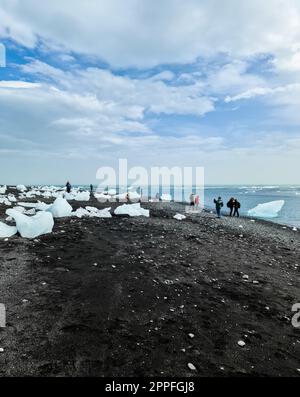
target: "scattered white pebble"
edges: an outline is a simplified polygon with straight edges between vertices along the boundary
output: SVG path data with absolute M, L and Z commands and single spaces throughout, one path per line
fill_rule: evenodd
M 238 344 L 240 347 L 243 347 L 247 344 L 243 341 L 239 341 Z
M 0 353 L 3 353 L 4 351 L 4 349 L 2 348 L 0 348 Z
M 196 371 L 196 367 L 191 363 L 188 363 L 188 368 L 192 371 Z
M 255 280 L 254 279 L 253 284 L 259 284 L 259 282 Z
M 195 336 L 195 335 L 191 333 L 188 335 L 192 340 L 194 338 Z
M 244 280 L 248 280 L 249 278 L 249 276 L 248 275 L 244 275 L 243 278 Z

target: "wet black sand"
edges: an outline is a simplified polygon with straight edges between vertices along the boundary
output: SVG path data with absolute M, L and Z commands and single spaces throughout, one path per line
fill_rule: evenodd
M 76 218 L 56 220 L 53 233 L 32 241 L 16 236 L 6 241 L 0 239 L 0 302 L 7 306 L 7 327 L 0 330 L 0 348 L 5 349 L 0 355 L 0 376 L 266 376 L 300 376 L 300 330 L 291 325 L 292 305 L 300 301 L 300 234 L 267 222 L 252 222 L 248 219 L 217 219 L 212 214 L 188 215 L 188 219 L 182 222 L 171 219 L 178 209 L 183 213 L 183 207 L 173 204 L 142 205 L 151 208 L 151 218 L 114 217 L 110 219 L 80 219 Z M 100 209 L 108 206 L 95 202 L 89 203 L 71 203 L 74 208 L 96 204 Z M 5 206 L 0 206 L 0 219 L 4 219 Z M 194 373 L 187 366 L 190 362 L 198 369 Z M 241 339 L 247 344 L 243 348 L 237 344 Z M 248 281 L 242 278 L 248 274 Z

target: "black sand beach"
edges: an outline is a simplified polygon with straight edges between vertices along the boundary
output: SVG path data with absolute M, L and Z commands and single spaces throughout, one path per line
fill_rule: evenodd
M 177 211 L 183 213 L 184 206 L 161 203 L 142 205 L 151 209 L 151 218 L 114 217 L 110 219 L 81 219 L 75 218 L 56 220 L 53 233 L 32 241 L 16 236 L 6 241 L 0 239 L 0 301 L 7 306 L 7 327 L 0 330 L 0 347 L 5 350 L 0 355 L 0 376 L 249 376 L 300 376 L 300 330 L 291 326 L 292 305 L 300 301 L 300 280 L 299 276 L 300 256 L 300 240 L 299 233 L 268 222 L 224 218 L 220 220 L 210 213 L 187 216 L 187 220 L 180 222 L 172 219 Z M 103 208 L 108 206 L 95 201 L 88 203 L 71 203 L 74 209 L 82 206 L 91 205 Z M 5 206 L 0 206 L 0 220 L 4 219 Z M 197 368 L 193 372 L 187 367 L 190 362 Z M 245 342 L 244 348 L 238 345 L 239 340 Z

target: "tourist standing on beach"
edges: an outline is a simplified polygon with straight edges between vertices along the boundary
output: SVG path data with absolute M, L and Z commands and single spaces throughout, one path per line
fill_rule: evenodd
M 214 201 L 214 202 L 216 206 L 216 210 L 218 218 L 222 217 L 221 216 L 221 209 L 223 206 L 224 205 L 221 197 L 218 197 L 217 201 L 215 198 Z
M 91 183 L 90 188 L 90 192 L 93 193 L 93 185 Z
M 194 193 L 191 193 L 190 198 L 190 206 L 193 208 L 195 205 L 195 197 Z
M 239 210 L 241 207 L 241 206 L 240 202 L 236 199 L 234 201 L 234 212 L 233 216 L 237 215 L 237 217 L 241 216 L 239 214 Z
M 195 203 L 196 209 L 198 209 L 200 204 L 200 200 L 199 195 L 196 195 L 195 199 Z
M 68 193 L 70 193 L 72 188 L 72 187 L 69 181 L 68 181 L 66 185 L 67 194 Z
M 227 206 L 230 210 L 230 216 L 232 216 L 235 203 L 235 199 L 233 198 L 232 198 L 228 201 Z

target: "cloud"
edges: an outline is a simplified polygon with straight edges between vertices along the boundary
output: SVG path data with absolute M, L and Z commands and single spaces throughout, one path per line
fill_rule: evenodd
M 209 56 L 219 53 L 227 53 L 236 58 L 254 55 L 260 53 L 269 53 L 280 59 L 284 54 L 288 57 L 300 40 L 300 3 L 296 0 L 270 0 L 266 2 L 255 0 L 248 2 L 237 0 L 228 0 L 222 3 L 217 0 L 202 1 L 194 0 L 167 0 L 155 3 L 151 0 L 129 0 L 125 2 L 121 0 L 92 0 L 85 2 L 78 0 L 51 1 L 27 0 L 0 0 L 0 17 L 1 21 L 0 36 L 10 38 L 30 48 L 34 48 L 41 41 L 50 46 L 61 46 L 68 50 L 83 54 L 97 56 L 116 67 L 135 66 L 145 68 L 168 63 L 191 63 L 201 56 Z
M 249 99 L 262 96 L 269 96 L 274 97 L 273 103 L 277 102 L 283 104 L 294 104 L 295 102 L 299 103 L 300 84 L 289 84 L 285 86 L 281 86 L 273 88 L 261 87 L 257 87 L 250 89 L 235 96 L 227 96 L 224 101 L 228 103 L 235 102 L 240 100 Z M 294 94 L 298 94 L 298 96 Z
M 174 114 L 202 116 L 214 110 L 214 101 L 203 93 L 204 87 L 202 82 L 197 81 L 192 84 L 180 86 L 168 85 L 164 80 L 169 80 L 174 77 L 173 73 L 166 71 L 152 77 L 144 79 L 135 79 L 124 76 L 115 75 L 111 71 L 98 68 L 79 69 L 65 72 L 39 61 L 34 61 L 21 67 L 23 72 L 42 79 L 50 83 L 51 82 L 65 90 L 80 93 L 85 92 L 96 96 L 98 100 L 111 104 L 111 107 L 118 108 L 122 107 L 127 113 L 129 118 L 143 118 L 143 112 L 148 112 L 158 114 Z

